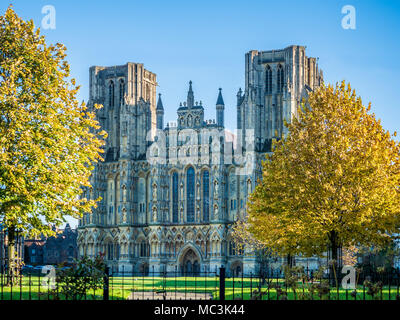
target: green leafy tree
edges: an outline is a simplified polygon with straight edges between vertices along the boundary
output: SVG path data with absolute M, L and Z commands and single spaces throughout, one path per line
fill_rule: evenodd
M 267 248 L 280 255 L 322 255 L 329 246 L 333 261 L 337 261 L 338 247 L 365 246 L 385 246 L 390 242 L 399 229 L 400 196 L 399 192 L 400 178 L 400 147 L 398 142 L 393 139 L 390 133 L 382 128 L 381 124 L 370 111 L 370 105 L 365 107 L 350 86 L 343 82 L 335 87 L 324 85 L 312 92 L 305 103 L 298 110 L 298 114 L 288 126 L 289 134 L 274 144 L 273 152 L 263 163 L 263 174 L 262 179 L 251 196 L 248 205 L 248 222 L 246 230 Z
M 50 226 L 63 224 L 66 216 L 78 218 L 84 212 L 89 212 L 94 205 L 97 199 L 87 199 L 81 196 L 84 187 L 90 188 L 89 178 L 95 162 L 101 159 L 102 147 L 106 133 L 101 131 L 93 110 L 89 110 L 83 102 L 79 102 L 76 96 L 79 88 L 70 77 L 70 68 L 66 59 L 65 46 L 61 44 L 47 45 L 39 28 L 35 29 L 33 21 L 24 21 L 9 7 L 0 19 L 0 224 L 8 229 L 9 241 L 9 268 L 12 273 L 15 259 L 14 244 L 14 234 L 17 229 L 32 236 L 54 234 Z

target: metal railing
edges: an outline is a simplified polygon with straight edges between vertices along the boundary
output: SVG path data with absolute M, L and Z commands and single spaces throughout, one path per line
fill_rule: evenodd
M 8 268 L 3 268 L 0 274 L 0 300 L 153 300 L 323 300 L 399 300 L 400 276 L 398 271 L 388 272 L 358 272 L 354 288 L 343 287 L 341 283 L 343 276 L 338 272 L 339 277 L 334 279 L 328 273 L 319 278 L 315 276 L 315 271 L 306 269 L 297 277 L 290 277 L 280 270 L 271 270 L 261 273 L 238 274 L 226 272 L 225 268 L 213 271 L 186 272 L 181 270 L 157 270 L 153 268 L 139 272 L 131 270 L 126 270 L 123 266 L 117 270 L 106 268 L 96 287 L 90 286 L 90 279 L 70 279 L 70 281 L 59 282 L 57 268 L 54 274 L 47 272 L 52 268 L 42 269 L 38 268 L 30 270 L 22 268 L 11 282 Z M 80 290 L 80 294 L 75 293 L 76 288 Z

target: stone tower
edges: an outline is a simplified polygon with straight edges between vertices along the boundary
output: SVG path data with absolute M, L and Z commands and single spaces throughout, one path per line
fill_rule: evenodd
M 307 57 L 304 46 L 293 45 L 286 48 L 278 50 L 260 51 L 252 50 L 245 55 L 245 90 L 243 94 L 241 90 L 237 93 L 237 117 L 238 129 L 242 130 L 243 147 L 247 130 L 254 130 L 249 147 L 258 152 L 270 152 L 272 139 L 280 137 L 288 132 L 284 124 L 284 120 L 290 121 L 296 113 L 297 107 L 303 97 L 307 97 L 307 92 L 311 91 L 322 83 L 323 76 L 318 67 L 316 58 Z
M 106 161 L 113 161 L 118 160 L 120 156 L 136 159 L 143 157 L 146 151 L 146 138 L 149 132 L 154 132 L 156 128 L 156 89 L 157 83 L 155 74 L 145 69 L 142 64 L 136 63 L 128 63 L 124 65 L 108 67 L 92 66 L 89 71 L 90 78 L 89 106 L 95 103 L 102 104 L 103 108 L 97 113 L 99 123 L 103 129 L 107 131 L 108 135 L 105 148 L 105 153 Z

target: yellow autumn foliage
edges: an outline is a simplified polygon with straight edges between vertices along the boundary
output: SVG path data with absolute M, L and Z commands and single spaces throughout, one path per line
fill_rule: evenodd
M 384 130 L 374 114 L 369 113 L 371 106 L 365 107 L 350 85 L 343 82 L 333 87 L 323 85 L 310 94 L 306 102 L 302 103 L 298 110 L 298 114 L 288 126 L 289 132 L 287 136 L 274 143 L 273 153 L 263 163 L 263 175 L 262 180 L 255 189 L 248 203 L 248 220 L 247 229 L 255 239 L 275 253 L 281 255 L 289 255 L 302 254 L 308 256 L 325 252 L 327 248 L 350 247 L 355 245 L 380 246 L 386 245 L 398 231 L 400 214 L 400 147 L 388 131 Z
M 41 234 L 51 235 L 51 224 L 59 225 L 64 222 L 66 216 L 80 217 L 83 212 L 89 212 L 95 204 L 96 200 L 80 198 L 82 187 L 90 187 L 89 179 L 94 163 L 100 159 L 106 133 L 101 131 L 95 118 L 95 114 L 76 98 L 79 87 L 75 85 L 75 80 L 70 78 L 70 68 L 66 59 L 65 46 L 61 44 L 47 45 L 44 36 L 40 35 L 40 30 L 35 28 L 32 21 L 24 21 L 9 7 L 4 15 L 0 17 L 0 224 L 11 229 L 21 229 L 33 236 Z

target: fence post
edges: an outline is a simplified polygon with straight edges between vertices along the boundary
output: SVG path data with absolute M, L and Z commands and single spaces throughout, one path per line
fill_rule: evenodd
M 105 273 L 103 279 L 103 300 L 109 300 L 109 268 L 108 265 L 105 269 Z
M 223 267 L 220 268 L 219 286 L 219 294 L 220 300 L 224 301 L 225 299 L 225 268 Z

